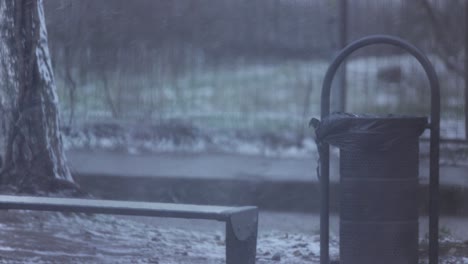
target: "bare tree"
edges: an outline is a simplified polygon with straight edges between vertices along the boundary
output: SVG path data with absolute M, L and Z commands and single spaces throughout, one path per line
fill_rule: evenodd
M 1 44 L 0 48 L 7 57 L 2 56 L 1 63 L 2 71 L 9 74 L 2 74 L 2 84 L 14 89 L 10 120 L 8 122 L 8 130 L 5 153 L 5 164 L 1 172 L 2 185 L 13 187 L 13 191 L 40 194 L 60 192 L 65 190 L 77 195 L 79 188 L 74 182 L 66 161 L 59 125 L 59 119 L 58 100 L 48 46 L 42 0 L 17 0 L 13 1 L 0 1 Z
M 464 9 L 464 1 L 458 0 L 450 1 L 438 9 L 434 5 L 431 0 L 420 0 L 420 3 L 426 13 L 436 40 L 435 43 L 435 49 L 436 53 L 444 62 L 447 68 L 460 76 L 464 76 L 464 66 L 463 53 L 465 48 L 463 27 L 462 25 L 465 14 L 462 13 Z
M 444 2 L 440 2 L 427 0 L 419 0 L 427 15 L 432 30 L 435 37 L 435 52 L 449 70 L 463 78 L 465 82 L 464 97 L 465 140 L 468 140 L 468 53 L 468 32 L 468 1 L 460 0 L 456 0 Z

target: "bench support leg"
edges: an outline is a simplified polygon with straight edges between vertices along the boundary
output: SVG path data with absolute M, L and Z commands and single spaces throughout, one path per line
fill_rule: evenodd
M 255 264 L 256 258 L 257 231 L 258 229 L 258 212 L 255 208 L 255 210 L 233 214 L 229 221 L 226 222 L 226 264 Z

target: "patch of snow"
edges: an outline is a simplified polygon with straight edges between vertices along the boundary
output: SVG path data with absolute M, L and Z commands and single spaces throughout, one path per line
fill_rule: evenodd
M 103 148 L 112 148 L 116 146 L 116 142 L 111 139 L 107 138 L 102 138 L 98 141 L 98 145 Z
M 0 246 L 0 251 L 16 251 L 17 249 L 11 247 L 5 246 Z
M 465 128 L 464 123 L 462 120 L 450 119 L 446 118 L 441 120 L 440 129 L 440 133 L 442 138 L 449 139 L 454 139 L 463 138 L 464 132 L 465 134 Z
M 375 102 L 377 105 L 382 106 L 388 106 L 397 105 L 400 100 L 399 96 L 395 94 L 377 93 L 376 95 Z
M 25 254 L 23 253 L 29 254 L 33 254 L 37 256 L 57 257 L 63 257 L 63 256 L 76 258 L 77 257 L 91 257 L 94 255 L 90 254 L 71 253 L 56 251 L 50 251 L 28 250 L 16 249 L 12 249 L 14 250 L 19 254 Z M 7 248 L 8 250 L 6 251 L 9 251 L 8 247 L 0 247 L 0 250 L 4 249 L 2 248 Z
M 262 154 L 262 152 L 261 147 L 260 147 L 255 143 L 250 144 L 242 142 L 237 142 L 239 143 L 235 144 L 235 148 L 231 150 L 233 150 L 237 153 L 249 155 L 257 155 Z

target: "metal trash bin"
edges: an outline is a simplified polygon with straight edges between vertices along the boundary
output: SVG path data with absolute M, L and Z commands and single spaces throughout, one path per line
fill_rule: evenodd
M 330 182 L 329 176 L 330 170 L 329 144 L 340 147 L 340 264 L 411 264 L 418 263 L 418 197 L 419 137 L 426 128 L 430 130 L 429 207 L 429 264 L 438 264 L 438 258 L 439 141 L 440 127 L 440 94 L 438 80 L 434 69 L 429 60 L 417 48 L 405 41 L 395 37 L 380 35 L 375 35 L 360 39 L 348 45 L 337 55 L 328 69 L 323 82 L 321 104 L 321 122 L 313 122 L 320 156 L 319 168 L 321 207 L 320 230 L 320 264 L 330 264 L 329 247 Z M 425 117 L 356 115 L 340 113 L 330 115 L 330 91 L 333 78 L 339 67 L 346 57 L 358 49 L 372 44 L 387 44 L 402 48 L 415 57 L 424 69 L 428 77 L 431 90 L 431 113 L 429 119 Z
M 322 120 L 316 130 L 316 140 L 340 148 L 340 264 L 411 264 L 418 263 L 418 199 L 419 137 L 427 126 L 427 118 L 423 117 L 388 116 L 383 117 L 365 116 L 346 114 L 332 114 Z

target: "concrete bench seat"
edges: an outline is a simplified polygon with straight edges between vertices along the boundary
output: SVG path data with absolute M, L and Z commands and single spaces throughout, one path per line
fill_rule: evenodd
M 9 210 L 7 209 L 24 210 L 47 211 L 68 212 L 102 214 L 144 216 L 214 220 L 226 223 L 226 264 L 255 264 L 258 222 L 258 209 L 252 206 L 240 207 L 232 207 L 178 204 L 106 200 L 40 197 L 0 195 L 0 209 Z

